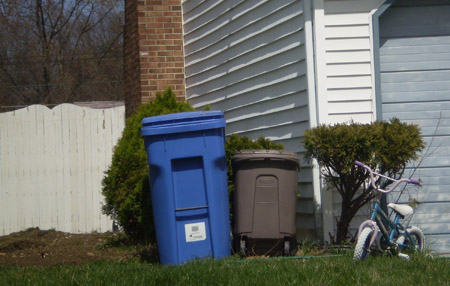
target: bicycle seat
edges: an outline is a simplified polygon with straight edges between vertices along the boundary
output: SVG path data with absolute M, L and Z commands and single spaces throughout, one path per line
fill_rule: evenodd
M 413 208 L 407 205 L 402 205 L 391 203 L 390 204 L 389 202 L 388 207 L 392 209 L 398 213 L 403 216 L 405 216 L 413 214 L 414 211 Z

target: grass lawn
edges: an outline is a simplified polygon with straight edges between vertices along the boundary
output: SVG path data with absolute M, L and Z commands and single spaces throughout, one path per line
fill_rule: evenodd
M 266 259 L 243 259 L 232 257 L 216 261 L 208 259 L 193 261 L 181 266 L 164 266 L 157 264 L 151 264 L 132 262 L 123 263 L 115 262 L 103 262 L 99 261 L 75 266 L 65 265 L 43 268 L 10 268 L 6 267 L 0 268 L 0 285 L 148 285 L 319 285 L 450 285 L 450 259 L 433 259 L 418 255 L 412 257 L 410 261 L 405 261 L 395 257 L 371 257 L 361 262 L 353 262 L 350 252 L 344 256 L 319 258 L 297 259 L 278 258 Z

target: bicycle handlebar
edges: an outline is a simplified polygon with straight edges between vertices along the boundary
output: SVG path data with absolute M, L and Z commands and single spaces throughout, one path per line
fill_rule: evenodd
M 420 185 L 420 181 L 412 179 L 402 179 L 398 180 L 385 176 L 374 171 L 367 165 L 365 165 L 365 164 L 355 160 L 355 165 L 356 165 L 365 169 L 369 171 L 371 179 L 371 184 L 374 189 L 382 193 L 388 193 L 392 191 L 401 183 L 406 182 L 404 183 L 409 183 L 417 185 Z M 374 175 L 379 176 L 392 181 L 396 183 L 388 190 L 384 190 L 379 188 L 375 185 Z
M 357 165 L 357 166 L 365 168 L 368 167 L 368 166 L 356 160 L 355 161 L 355 165 Z

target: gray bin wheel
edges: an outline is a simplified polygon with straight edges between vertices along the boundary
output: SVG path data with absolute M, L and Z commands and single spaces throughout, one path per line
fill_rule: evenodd
M 289 239 L 285 239 L 284 242 L 284 255 L 289 256 L 290 254 L 291 249 L 290 245 L 290 241 Z
M 240 254 L 243 256 L 247 255 L 246 254 L 247 242 L 245 237 L 241 237 L 240 240 L 240 246 L 239 244 L 240 248 L 239 248 L 240 250 Z

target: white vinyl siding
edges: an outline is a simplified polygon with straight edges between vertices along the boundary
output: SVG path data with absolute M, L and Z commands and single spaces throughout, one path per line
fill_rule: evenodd
M 316 35 L 318 43 L 323 44 L 322 55 L 316 54 L 322 59 L 317 61 L 324 80 L 322 92 L 318 97 L 324 97 L 323 102 L 326 113 L 322 113 L 321 123 L 330 123 L 347 122 L 351 120 L 358 122 L 367 123 L 374 120 L 374 103 L 372 50 L 370 12 L 379 6 L 380 2 L 371 0 L 359 1 L 354 0 L 330 1 L 323 2 L 324 10 L 322 23 L 315 23 L 322 28 L 323 33 Z
M 265 1 L 253 0 L 243 1 L 237 0 L 213 1 L 185 0 L 183 4 L 183 16 L 186 86 L 186 98 L 196 108 L 210 106 L 211 110 L 223 110 L 226 120 L 226 133 L 244 135 L 254 139 L 262 136 L 284 144 L 286 150 L 302 153 L 301 139 L 306 129 L 310 128 L 307 80 L 307 70 L 304 2 L 299 0 Z M 297 209 L 297 228 L 315 233 L 314 211 L 311 169 L 307 162 L 302 162 L 299 181 L 300 198 Z
M 367 123 L 374 120 L 374 103 L 372 49 L 371 15 L 371 11 L 378 7 L 382 1 L 362 1 L 352 0 L 338 1 L 316 0 L 316 36 L 316 59 L 318 83 L 319 113 L 319 123 L 326 124 L 342 122 L 352 121 Z M 349 108 L 343 108 L 346 104 Z

